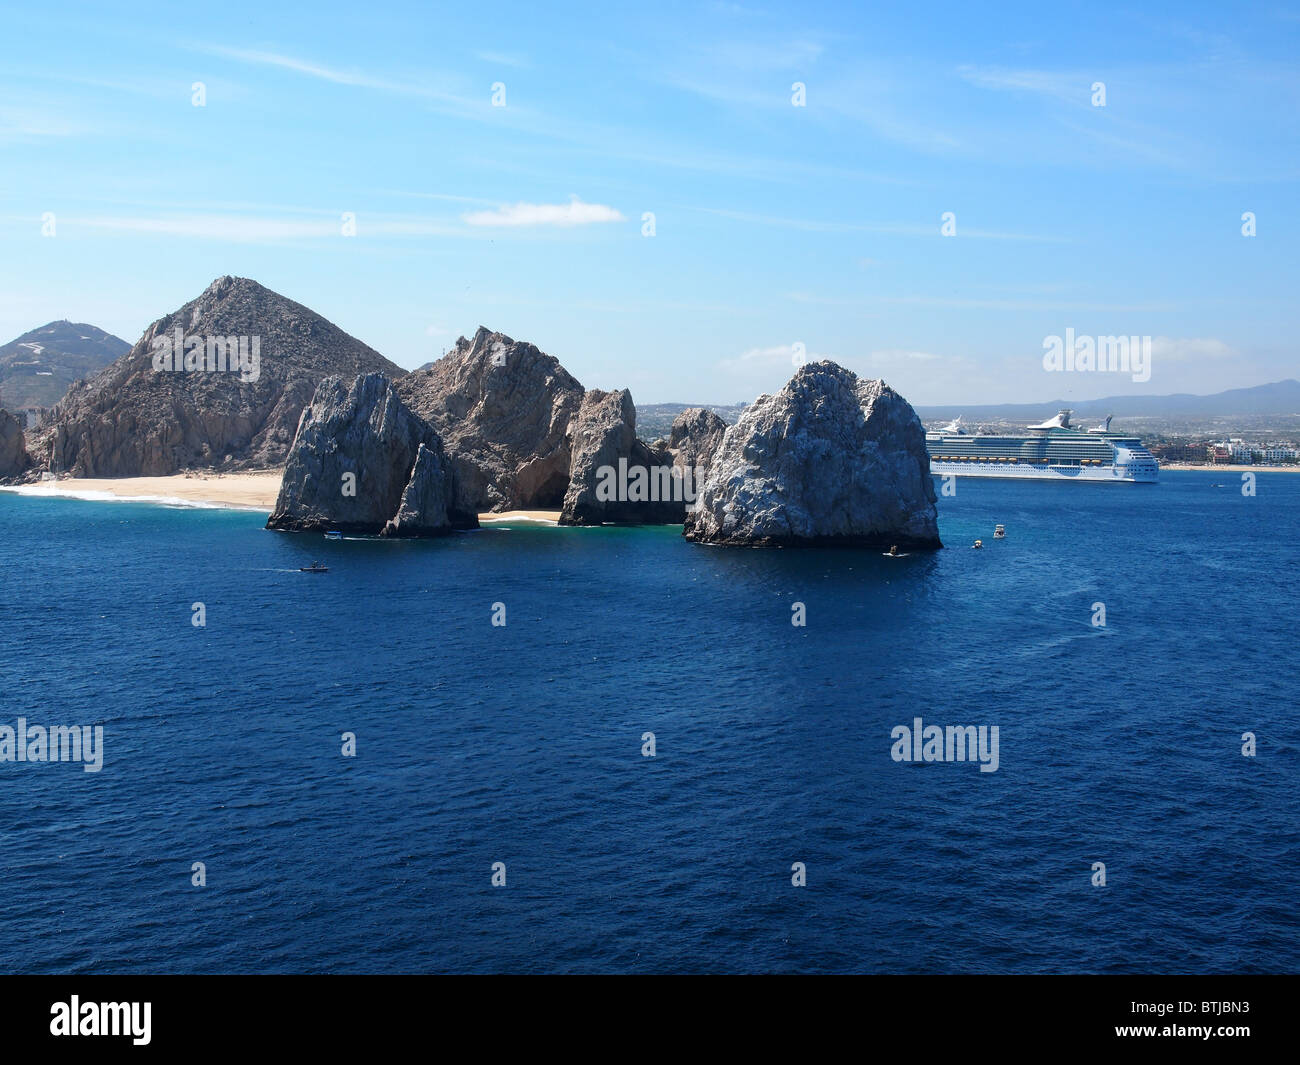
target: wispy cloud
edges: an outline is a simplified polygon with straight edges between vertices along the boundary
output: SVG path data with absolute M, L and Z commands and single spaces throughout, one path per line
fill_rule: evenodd
M 472 226 L 514 227 L 547 225 L 567 227 L 597 223 L 619 222 L 627 220 L 617 209 L 605 205 L 584 203 L 575 195 L 568 204 L 533 204 L 521 202 L 486 211 L 472 212 L 463 216 L 463 221 Z
M 43 138 L 76 136 L 88 130 L 83 124 L 54 113 L 27 108 L 0 105 L 0 142 L 29 140 Z
M 958 74 L 967 82 L 978 87 L 996 90 L 1024 92 L 1047 96 L 1081 107 L 1090 106 L 1091 83 L 1097 79 L 1054 71 L 1047 71 L 993 67 L 979 67 L 967 65 L 958 69 Z
M 812 232 L 842 233 L 847 232 L 866 232 L 907 236 L 941 237 L 941 224 L 938 219 L 931 225 L 908 223 L 864 223 L 801 219 L 743 212 L 720 208 L 688 207 L 686 209 L 749 224 L 780 227 Z M 1018 241 L 1061 242 L 1064 238 L 1047 235 L 1018 233 L 959 226 L 953 239 L 961 238 Z
M 723 359 L 718 363 L 721 368 L 731 371 L 747 371 L 777 369 L 785 369 L 791 373 L 797 368 L 796 355 L 802 355 L 807 362 L 813 362 L 824 359 L 839 361 L 835 356 L 809 353 L 798 342 L 761 347 L 753 347 L 733 357 Z
M 281 217 L 211 213 L 196 213 L 170 216 L 81 216 L 59 217 L 61 232 L 72 234 L 81 228 L 243 244 L 275 243 L 301 240 L 344 239 L 339 215 L 315 219 L 290 219 Z M 464 233 L 463 229 L 432 220 L 380 218 L 368 219 L 363 215 L 356 223 L 358 237 L 408 237 L 445 236 Z
M 504 66 L 519 69 L 530 69 L 531 65 L 528 60 L 520 56 L 502 52 L 501 51 L 475 51 L 476 58 L 487 63 L 499 66 Z
M 1169 303 L 1127 304 L 1040 301 L 1016 299 L 953 298 L 945 297 L 898 296 L 879 297 L 882 303 L 897 305 L 983 310 L 1029 311 L 1085 311 L 1127 313 L 1163 313 L 1179 310 L 1178 305 Z
M 1182 362 L 1204 360 L 1222 360 L 1238 356 L 1239 352 L 1228 344 L 1218 338 L 1174 338 L 1163 336 L 1152 337 L 1152 357 L 1163 362 Z
M 420 98 L 433 102 L 454 107 L 458 113 L 485 112 L 489 109 L 486 101 L 459 95 L 425 82 L 397 80 L 373 75 L 356 69 L 342 69 L 312 60 L 272 51 L 236 48 L 217 45 L 195 45 L 194 50 L 250 64 L 271 67 L 336 84 Z

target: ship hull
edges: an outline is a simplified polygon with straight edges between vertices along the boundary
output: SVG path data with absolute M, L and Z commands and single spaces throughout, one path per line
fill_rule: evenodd
M 952 462 L 931 459 L 931 475 L 974 477 L 1002 479 L 1021 479 L 1118 483 L 1157 483 L 1158 471 L 1130 470 L 1121 466 L 1081 467 L 1004 463 Z

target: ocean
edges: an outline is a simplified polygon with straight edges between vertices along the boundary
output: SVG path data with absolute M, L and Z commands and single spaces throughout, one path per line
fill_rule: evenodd
M 1235 474 L 1164 472 L 1157 486 L 962 481 L 939 505 L 945 551 L 891 559 L 877 551 L 712 549 L 686 543 L 676 528 L 495 527 L 417 543 L 267 533 L 264 513 L 0 495 L 0 725 L 102 725 L 104 765 L 0 761 L 0 972 L 396 972 L 1264 972 L 1300 970 L 1295 874 L 1300 868 L 1295 579 L 1300 558 L 1300 475 L 1260 473 L 1253 498 Z M 897 728 L 997 725 L 997 771 L 973 761 L 895 761 Z M 329 574 L 297 572 L 319 558 Z

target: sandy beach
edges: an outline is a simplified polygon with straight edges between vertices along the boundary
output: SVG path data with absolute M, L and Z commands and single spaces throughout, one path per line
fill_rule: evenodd
M 1225 473 L 1257 472 L 1280 473 L 1295 473 L 1300 472 L 1300 465 L 1272 466 L 1267 465 L 1219 464 L 1161 463 L 1160 470 L 1181 471 L 1196 471 Z
M 511 522 L 534 522 L 544 524 L 557 524 L 561 513 L 559 510 L 517 510 L 498 513 L 480 513 L 478 517 L 481 524 L 495 524 Z
M 231 473 L 200 473 L 153 477 L 113 478 L 62 478 L 56 481 L 46 481 L 13 489 L 25 495 L 168 503 L 187 503 L 193 505 L 261 510 L 269 513 L 273 508 L 278 494 L 282 470 L 273 470 Z
M 279 491 L 282 470 L 271 470 L 229 473 L 199 473 L 154 477 L 118 478 L 66 478 L 10 489 L 29 496 L 62 496 L 70 498 L 148 502 L 258 510 L 268 513 L 273 509 Z M 508 512 L 479 514 L 480 523 L 532 522 L 542 524 L 558 524 L 559 510 L 518 510 Z

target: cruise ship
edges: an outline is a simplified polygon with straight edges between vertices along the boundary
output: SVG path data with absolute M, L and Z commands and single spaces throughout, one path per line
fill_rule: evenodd
M 932 474 L 985 477 L 1147 483 L 1158 480 L 1159 463 L 1136 437 L 1110 432 L 1110 416 L 1098 426 L 1080 430 L 1069 422 L 1073 411 L 1061 410 L 1055 417 L 1017 433 L 1004 435 L 965 432 L 959 418 L 940 429 L 927 432 L 926 439 Z

